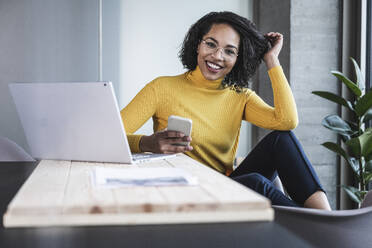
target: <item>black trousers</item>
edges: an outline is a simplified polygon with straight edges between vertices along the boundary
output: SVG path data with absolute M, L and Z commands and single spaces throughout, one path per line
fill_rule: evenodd
M 273 131 L 263 138 L 249 154 L 236 170 L 231 173 L 229 177 L 238 182 L 252 189 L 270 199 L 273 205 L 292 206 L 302 206 L 308 197 L 319 190 L 325 192 L 321 185 L 317 176 L 311 164 L 305 154 L 298 140 L 292 131 Z M 289 198 L 274 186 L 272 182 L 278 174 L 290 197 Z

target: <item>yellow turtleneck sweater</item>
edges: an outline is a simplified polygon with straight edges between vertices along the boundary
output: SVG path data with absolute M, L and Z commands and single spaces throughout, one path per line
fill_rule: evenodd
M 272 84 L 274 99 L 274 108 L 268 105 L 251 90 L 247 89 L 246 91 L 239 93 L 229 88 L 221 88 L 221 80 L 211 81 L 206 80 L 198 67 L 194 71 L 175 76 L 160 77 L 147 84 L 121 112 L 121 115 L 127 135 L 130 147 L 132 152 L 141 152 L 139 148 L 139 142 L 142 136 L 132 134 L 137 130 L 152 116 L 154 132 L 166 129 L 168 116 L 175 115 L 191 119 L 193 123 L 191 138 L 193 150 L 185 153 L 192 158 L 223 173 L 231 171 L 238 144 L 241 121 L 245 120 L 263 128 L 278 130 L 289 130 L 295 128 L 298 122 L 296 106 L 292 93 L 281 67 L 271 68 L 268 72 Z

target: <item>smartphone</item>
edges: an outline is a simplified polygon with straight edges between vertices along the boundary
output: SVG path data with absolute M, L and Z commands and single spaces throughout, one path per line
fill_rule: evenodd
M 183 133 L 187 136 L 191 136 L 192 124 L 192 120 L 190 119 L 185 118 L 177 116 L 172 115 L 168 117 L 168 123 L 167 130 L 170 131 L 178 131 Z M 186 146 L 190 143 L 188 142 L 179 142 L 181 143 L 177 143 L 174 145 L 179 145 Z

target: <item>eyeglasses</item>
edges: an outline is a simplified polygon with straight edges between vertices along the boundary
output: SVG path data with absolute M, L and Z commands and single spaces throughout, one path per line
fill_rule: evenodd
M 221 49 L 222 51 L 223 58 L 227 60 L 231 60 L 235 59 L 238 55 L 238 53 L 237 49 L 228 47 L 227 48 L 219 47 L 216 42 L 210 39 L 206 39 L 201 41 L 205 48 L 207 52 L 214 53 Z

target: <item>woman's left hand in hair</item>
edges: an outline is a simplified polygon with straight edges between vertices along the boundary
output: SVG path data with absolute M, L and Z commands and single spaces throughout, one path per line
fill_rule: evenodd
M 264 61 L 268 69 L 270 69 L 273 67 L 280 65 L 280 63 L 278 57 L 283 45 L 283 35 L 279 33 L 275 32 L 270 32 L 266 34 L 265 35 L 265 36 L 270 42 L 271 47 L 266 53 L 263 58 Z

